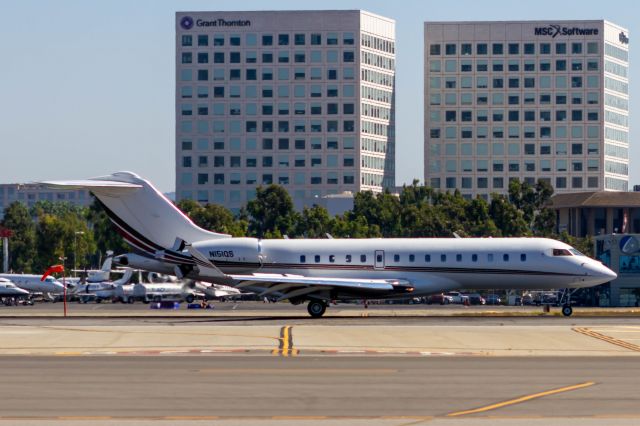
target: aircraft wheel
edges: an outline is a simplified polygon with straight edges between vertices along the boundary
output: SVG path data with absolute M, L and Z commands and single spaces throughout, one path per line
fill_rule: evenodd
M 94 301 L 99 304 L 100 303 L 102 302 L 102 299 L 98 298 Z
M 564 305 L 562 308 L 562 314 L 567 317 L 571 316 L 573 311 L 571 306 L 569 305 Z
M 319 318 L 323 316 L 326 310 L 326 304 L 322 301 L 313 300 L 308 303 L 307 310 L 308 308 L 308 313 L 314 318 Z
M 186 302 L 190 304 L 194 302 L 194 296 L 192 295 L 188 295 L 185 299 Z
M 135 300 L 133 298 L 129 298 L 127 301 L 128 304 L 133 304 Z

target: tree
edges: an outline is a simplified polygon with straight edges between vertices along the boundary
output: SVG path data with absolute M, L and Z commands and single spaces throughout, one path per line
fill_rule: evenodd
M 107 250 L 112 250 L 115 254 L 128 252 L 130 249 L 128 245 L 117 231 L 115 226 L 108 217 L 99 201 L 94 200 L 87 211 L 86 216 L 91 228 L 92 237 L 97 249 L 101 253 L 106 253 Z
M 364 191 L 355 194 L 353 210 L 345 215 L 345 218 L 352 220 L 358 217 L 364 217 L 369 226 L 376 224 L 383 237 L 391 237 L 401 234 L 400 209 L 400 205 L 399 198 L 386 191 L 376 195 L 370 191 Z
M 331 218 L 327 210 L 321 206 L 314 205 L 312 208 L 304 207 L 303 211 L 299 218 L 296 228 L 296 235 L 308 238 L 325 238 L 327 233 L 331 234 L 334 223 L 334 219 Z
M 193 200 L 184 199 L 179 202 L 177 206 L 200 227 L 204 229 L 219 233 L 230 234 L 234 236 L 245 236 L 247 231 L 247 222 L 235 219 L 231 211 L 224 207 L 217 204 L 207 204 L 203 206 Z
M 465 215 L 466 221 L 465 228 L 470 237 L 481 237 L 498 236 L 498 230 L 496 225 L 490 215 L 488 203 L 481 197 L 477 197 L 466 204 Z
M 9 205 L 5 210 L 3 219 L 0 224 L 13 232 L 12 236 L 9 240 L 10 255 L 9 264 L 9 269 L 16 272 L 27 273 L 33 271 L 33 262 L 36 256 L 36 241 L 35 226 L 26 206 L 20 202 L 16 201 Z
M 524 218 L 523 212 L 517 208 L 514 204 L 510 203 L 506 196 L 503 195 L 493 194 L 489 209 L 489 213 L 499 232 L 499 236 L 506 237 L 517 237 L 530 235 L 530 229 Z
M 87 266 L 88 255 L 94 253 L 97 248 L 93 238 L 93 233 L 89 230 L 84 211 L 70 209 L 65 212 L 65 208 L 53 209 L 57 214 L 45 213 L 43 209 L 39 211 L 38 222 L 36 226 L 37 250 L 37 260 L 34 265 L 36 271 L 43 271 L 49 266 L 56 263 L 60 263 L 59 257 L 67 257 L 66 266 L 72 268 L 74 264 L 74 255 L 77 261 L 76 266 L 81 268 Z
M 256 189 L 256 198 L 248 202 L 247 207 L 247 211 L 250 217 L 248 229 L 250 234 L 259 238 L 281 238 L 285 235 L 292 235 L 297 221 L 298 214 L 295 212 L 292 200 L 287 191 L 281 186 L 272 184 L 265 188 L 261 186 Z
M 524 220 L 535 235 L 542 236 L 549 236 L 553 233 L 555 226 L 555 213 L 548 207 L 550 198 L 553 194 L 554 190 L 548 182 L 539 179 L 534 187 L 525 182 L 522 183 L 517 180 L 512 180 L 509 185 L 509 200 L 516 208 L 522 212 Z

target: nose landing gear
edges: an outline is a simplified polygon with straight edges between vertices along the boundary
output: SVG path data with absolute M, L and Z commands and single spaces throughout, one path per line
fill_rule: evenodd
M 560 304 L 562 304 L 562 314 L 566 317 L 568 317 L 572 315 L 573 311 L 571 304 L 571 295 L 578 289 L 565 289 L 562 293 L 561 297 L 560 298 Z

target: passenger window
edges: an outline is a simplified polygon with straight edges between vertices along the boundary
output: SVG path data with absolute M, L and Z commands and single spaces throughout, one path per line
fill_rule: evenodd
M 431 258 L 430 254 L 426 254 L 425 257 L 425 262 L 431 262 Z
M 410 262 L 414 262 L 415 260 L 415 255 L 411 254 L 410 256 L 409 254 L 409 260 Z
M 334 263 L 335 261 L 335 255 L 330 255 L 329 257 L 329 261 L 330 263 Z
M 318 263 L 320 262 L 320 255 L 315 255 L 315 262 Z
M 305 263 L 306 261 L 306 257 L 305 255 L 301 255 L 300 258 L 300 263 Z
M 394 262 L 399 262 L 400 259 L 400 255 L 399 254 L 395 254 L 394 257 Z
M 363 263 L 366 262 L 366 255 L 362 254 L 360 257 L 360 261 Z
M 457 262 L 461 262 L 462 260 L 462 256 L 461 254 L 457 254 L 456 256 L 456 260 Z
M 473 254 L 472 256 L 472 260 L 473 262 L 477 262 L 478 258 L 478 255 L 477 254 Z
M 352 259 L 352 255 L 348 254 L 349 255 L 346 255 L 345 259 L 346 263 L 351 263 Z
M 494 256 L 492 253 L 487 255 L 487 259 L 489 262 L 493 262 L 494 260 Z
M 382 254 L 378 254 L 376 257 L 376 261 L 378 262 L 382 262 L 383 261 L 383 257 Z
M 509 255 L 507 254 L 503 254 L 503 261 L 507 262 L 508 260 L 509 262 Z
M 526 253 L 525 255 L 524 253 L 520 255 L 520 260 L 523 262 L 527 261 L 526 260 Z
M 446 254 L 441 254 L 441 262 L 446 262 Z

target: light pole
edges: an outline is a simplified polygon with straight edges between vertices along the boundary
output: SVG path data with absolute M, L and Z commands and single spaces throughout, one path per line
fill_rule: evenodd
M 67 295 L 66 276 L 64 268 L 64 264 L 67 258 L 64 256 L 58 258 L 60 259 L 62 263 L 63 285 L 63 302 L 64 316 L 66 319 L 67 315 Z
M 77 262 L 76 263 L 77 244 L 77 237 L 78 235 L 82 235 L 85 233 L 82 231 L 75 231 L 74 234 L 74 268 L 73 274 L 74 272 L 74 277 L 76 276 Z

